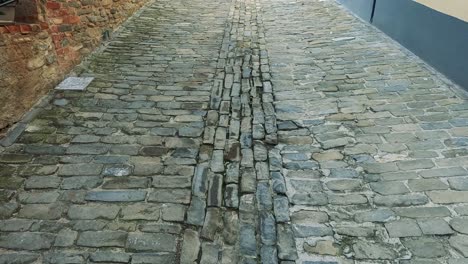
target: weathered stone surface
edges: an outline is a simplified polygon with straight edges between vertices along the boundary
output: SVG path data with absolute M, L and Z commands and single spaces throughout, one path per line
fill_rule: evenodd
M 360 188 L 362 184 L 361 183 L 359 180 L 345 179 L 341 179 L 343 180 L 334 180 L 326 182 L 326 185 L 328 189 L 335 191 L 355 190 Z
M 395 163 L 369 163 L 364 165 L 364 169 L 369 173 L 380 173 L 393 172 L 398 170 L 398 168 Z
M 394 181 L 389 181 L 387 182 L 383 182 L 371 183 L 370 185 L 373 190 L 377 193 L 384 195 L 392 195 L 409 193 L 409 189 L 402 183 L 404 182 Z
M 385 224 L 385 228 L 386 228 L 388 232 L 390 237 L 404 237 L 421 236 L 422 234 L 421 230 L 415 220 L 408 220 L 404 219 L 404 220 L 393 221 Z
M 118 177 L 127 176 L 131 174 L 133 170 L 133 167 L 128 165 L 106 165 L 103 170 L 102 173 L 103 176 L 111 176 Z
M 182 228 L 180 225 L 176 224 L 171 224 L 167 223 L 155 224 L 150 223 L 146 224 L 142 224 L 138 226 L 138 229 L 142 231 L 142 232 L 155 233 L 164 233 L 177 234 L 181 233 Z
M 338 226 L 333 230 L 337 233 L 341 235 L 351 236 L 358 237 L 371 237 L 375 235 L 375 228 L 372 226 L 353 226 L 341 225 L 343 226 Z
M 226 177 L 225 179 L 227 183 L 238 183 L 239 179 L 240 172 L 239 171 L 239 163 L 237 162 L 231 162 L 233 163 L 228 163 L 226 170 Z
M 9 219 L 7 220 L 1 220 L 0 223 L 0 231 L 9 231 L 7 232 L 16 231 L 26 231 L 30 228 L 33 223 L 34 222 L 30 220 L 18 219 Z
M 143 201 L 146 197 L 146 191 L 92 191 L 87 193 L 85 199 L 89 201 L 115 202 L 128 202 Z
M 271 210 L 273 207 L 272 195 L 269 184 L 266 182 L 262 181 L 257 184 L 256 196 L 257 200 L 258 208 L 260 211 L 265 210 Z
M 240 249 L 240 253 L 249 256 L 256 256 L 257 252 L 256 241 L 255 237 L 256 233 L 255 231 L 255 227 L 250 225 L 245 224 L 241 224 L 240 229 L 240 236 L 239 234 L 240 241 L 240 246 L 239 244 Z
M 392 260 L 398 257 L 398 253 L 391 247 L 381 244 L 364 241 L 357 241 L 352 247 L 355 253 L 355 258 L 358 259 L 384 260 Z
M 397 206 L 402 206 L 421 205 L 425 204 L 428 202 L 428 198 L 424 195 L 418 194 L 410 194 L 406 195 L 400 195 L 378 196 L 374 197 L 374 201 L 377 205 L 390 207 Z
M 122 208 L 120 215 L 121 215 L 121 219 L 126 220 L 149 220 L 156 221 L 159 219 L 160 215 L 160 207 L 158 206 L 146 204 L 133 204 Z
M 305 237 L 319 237 L 324 236 L 333 235 L 333 231 L 330 227 L 323 225 L 318 224 L 310 225 L 300 225 L 296 224 L 294 225 L 293 226 L 293 230 L 296 237 L 304 238 Z
M 277 251 L 276 247 L 272 246 L 262 246 L 262 247 L 260 250 L 260 256 L 262 260 L 263 263 L 276 264 L 278 263 L 277 252 Z
M 187 212 L 187 223 L 195 225 L 202 226 L 204 222 L 205 217 L 206 203 L 205 199 L 204 199 L 197 197 L 192 197 L 191 202 L 191 203 Z
M 239 213 L 235 211 L 226 211 L 228 212 L 223 212 L 223 238 L 226 243 L 230 245 L 235 245 L 239 240 Z
M 141 253 L 133 254 L 131 263 L 134 264 L 142 264 L 161 263 L 174 263 L 175 259 L 175 254 L 171 253 L 168 253 L 163 252 L 159 253 Z
M 448 262 L 450 264 L 464 264 L 465 261 L 466 263 L 466 259 L 464 258 L 457 258 L 455 259 L 449 259 Z
M 13 263 L 18 264 L 27 264 L 32 263 L 39 258 L 40 254 L 28 253 L 5 253 L 0 256 L 0 263 L 5 264 Z
M 468 218 L 453 218 L 450 222 L 451 227 L 456 231 L 464 234 L 468 234 Z
M 357 178 L 359 174 L 356 170 L 350 169 L 336 168 L 332 168 L 330 171 L 330 177 L 333 178 Z
M 113 205 L 72 205 L 68 211 L 68 217 L 71 219 L 90 220 L 102 218 L 103 219 L 115 219 L 120 210 L 119 206 Z
M 447 253 L 442 242 L 436 239 L 427 237 L 420 237 L 422 238 L 410 239 L 404 239 L 403 243 L 411 252 L 413 254 L 418 257 L 427 258 L 435 258 L 443 256 Z
M 59 247 L 69 247 L 74 245 L 72 244 L 74 244 L 78 234 L 78 232 L 70 230 L 71 229 L 62 229 L 57 235 L 54 244 L 54 246 Z
M 444 207 L 410 207 L 408 208 L 395 208 L 393 209 L 397 215 L 404 217 L 415 218 L 420 218 L 441 217 L 449 216 L 452 214 L 451 213 L 448 208 Z
M 191 178 L 187 177 L 164 176 L 154 176 L 156 177 L 152 177 L 152 185 L 157 188 L 186 188 L 191 187 Z
M 137 233 L 129 233 L 128 238 L 126 242 L 126 247 L 133 251 L 156 251 L 175 252 L 176 248 L 176 236 L 169 234 L 159 234 Z
M 323 190 L 321 182 L 317 180 L 313 180 L 295 179 L 291 179 L 290 182 L 295 191 L 303 193 L 314 192 L 319 192 Z
M 462 176 L 466 175 L 466 171 L 464 168 L 458 167 L 452 167 L 448 168 L 442 168 L 438 169 L 424 170 L 418 173 L 423 177 L 426 178 L 443 177 Z
M 15 202 L 11 202 L 7 203 L 4 203 L 0 205 L 0 219 L 5 219 L 12 216 L 14 212 L 18 209 L 19 205 Z
M 127 236 L 127 232 L 117 231 L 86 231 L 79 234 L 79 237 L 76 243 L 80 246 L 91 247 L 124 247 L 126 242 Z
M 242 193 L 251 193 L 255 192 L 256 188 L 256 183 L 255 185 L 256 177 L 256 171 L 251 168 L 247 169 L 246 169 L 242 172 L 240 180 L 241 180 L 240 185 L 240 189 Z
M 215 235 L 222 227 L 223 222 L 221 209 L 217 208 L 208 208 L 207 211 L 204 223 L 201 234 L 201 236 L 205 238 L 210 240 L 214 240 L 215 236 Z
M 33 219 L 49 220 L 53 220 L 61 218 L 62 214 L 65 210 L 64 206 L 59 203 L 54 204 L 33 204 L 23 205 L 17 215 L 22 218 Z
M 356 213 L 354 219 L 358 222 L 387 222 L 395 218 L 395 214 L 392 210 L 388 209 L 378 209 L 376 210 Z
M 226 207 L 238 208 L 239 204 L 239 197 L 238 188 L 236 184 L 230 184 L 226 186 L 224 194 L 224 203 Z
M 203 263 L 211 264 L 218 263 L 220 251 L 219 246 L 215 244 L 209 243 L 203 243 L 202 246 L 202 253 L 201 257 L 200 262 Z
M 46 253 L 44 256 L 44 262 L 47 263 L 83 263 L 85 260 L 86 255 L 81 253 L 69 252 L 49 252 L 51 253 Z
M 162 219 L 165 221 L 181 222 L 184 221 L 185 217 L 186 210 L 186 206 L 179 204 L 163 204 L 162 209 Z
M 468 191 L 450 191 L 446 190 L 448 191 L 432 191 L 427 193 L 427 194 L 432 201 L 433 202 L 439 204 L 444 204 L 463 203 L 467 203 L 468 201 Z
M 106 181 L 102 184 L 102 188 L 105 189 L 134 189 L 147 188 L 149 185 L 149 178 L 123 177 L 122 178 L 118 178 L 106 179 Z
M 114 252 L 99 251 L 90 255 L 90 259 L 95 262 L 105 262 L 124 263 L 128 263 L 130 259 L 130 254 L 126 253 Z
M 398 167 L 402 170 L 408 170 L 425 169 L 429 169 L 433 167 L 434 167 L 434 163 L 430 160 L 413 160 L 409 161 L 402 161 L 397 163 Z
M 365 204 L 369 201 L 365 195 L 357 194 L 351 194 L 341 195 L 329 194 L 328 197 L 328 201 L 330 204 L 337 205 L 344 205 L 361 204 Z
M 261 212 L 260 215 L 260 233 L 261 241 L 264 245 L 268 245 L 272 246 L 276 245 L 277 238 L 276 237 L 276 226 L 275 219 L 271 213 L 265 212 Z
M 0 237 L 0 247 L 2 248 L 18 250 L 31 250 L 50 249 L 54 241 L 55 237 L 53 234 L 36 232 L 18 233 L 20 232 L 13 232 L 5 234 Z
M 184 233 L 181 252 L 181 256 L 180 263 L 183 264 L 191 264 L 193 263 L 197 260 L 201 245 L 198 232 L 195 231 L 190 229 L 186 229 Z
M 210 178 L 208 191 L 207 204 L 209 206 L 220 207 L 222 204 L 222 194 L 223 176 L 218 174 L 217 174 Z
M 51 191 L 46 191 L 44 192 L 23 192 L 19 194 L 19 199 L 22 203 L 29 204 L 45 204 L 52 203 L 57 201 L 60 195 L 60 193 L 59 192 Z
M 186 189 L 157 189 L 150 193 L 150 194 L 148 198 L 148 201 L 153 202 L 160 202 L 177 203 L 188 204 L 190 201 L 190 190 Z
M 316 193 L 301 194 L 297 193 L 292 196 L 292 198 L 291 199 L 290 197 L 291 203 L 299 205 L 326 205 L 328 202 L 328 198 L 324 193 L 314 192 Z
M 295 244 L 293 232 L 288 224 L 280 224 L 277 226 L 278 230 L 278 245 L 277 243 L 278 250 L 278 257 L 282 260 L 296 260 L 298 257 L 296 249 L 296 244 Z
M 298 224 L 317 223 L 325 223 L 329 221 L 329 217 L 327 213 L 326 212 L 307 210 L 299 210 L 301 211 L 292 212 L 291 215 L 291 219 L 294 224 Z
M 91 189 L 96 187 L 100 184 L 102 183 L 102 178 L 97 176 L 74 176 L 72 177 L 68 177 L 63 179 L 61 186 L 62 189 L 70 190 L 81 189 Z
M 197 196 L 201 198 L 205 197 L 206 193 L 208 189 L 208 169 L 206 166 L 200 165 L 196 168 L 193 178 L 192 182 L 192 195 Z
M 274 198 L 274 212 L 276 219 L 277 222 L 287 222 L 290 220 L 289 209 L 289 203 L 287 198 L 283 196 L 278 196 Z
M 450 245 L 463 255 L 466 259 L 468 256 L 468 236 L 464 235 L 455 235 L 457 236 L 452 236 L 449 240 Z
M 211 164 L 211 170 L 214 172 L 222 172 L 224 171 L 223 152 L 222 150 L 214 150 L 213 153 Z
M 304 245 L 304 250 L 309 253 L 323 255 L 329 255 L 334 256 L 338 255 L 339 252 L 339 248 L 334 245 L 332 241 L 326 240 L 320 240 L 313 244 L 313 245 L 306 243 Z
M 32 177 L 28 178 L 25 182 L 25 189 L 40 189 L 57 188 L 60 184 L 62 180 L 60 177 L 52 176 L 35 176 L 37 177 Z
M 418 221 L 418 224 L 422 231 L 424 235 L 446 235 L 453 234 L 454 232 L 450 227 L 447 222 L 442 219 L 438 219 L 436 218 L 434 219 L 422 219 Z
M 443 190 L 448 189 L 448 185 L 444 183 L 437 179 L 423 179 L 419 180 L 410 180 L 408 181 L 408 185 L 412 191 L 417 191 L 415 192 L 422 191 L 439 190 Z
M 455 190 L 464 191 L 468 191 L 468 178 L 452 178 L 448 180 L 451 188 Z

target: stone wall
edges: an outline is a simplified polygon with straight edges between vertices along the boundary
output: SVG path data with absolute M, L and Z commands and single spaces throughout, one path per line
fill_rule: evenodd
M 62 0 L 58 1 L 42 0 L 20 0 L 17 7 L 16 24 L 10 25 L 0 25 L 0 130 L 7 128 L 19 120 L 23 114 L 42 96 L 55 85 L 85 56 L 98 46 L 102 40 L 127 18 L 149 0 Z

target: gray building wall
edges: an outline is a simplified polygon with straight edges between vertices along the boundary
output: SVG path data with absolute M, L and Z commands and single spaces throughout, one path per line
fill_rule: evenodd
M 337 0 L 361 18 L 371 23 L 410 50 L 466 90 L 468 90 L 468 22 L 440 12 L 425 5 L 423 5 L 411 0 Z

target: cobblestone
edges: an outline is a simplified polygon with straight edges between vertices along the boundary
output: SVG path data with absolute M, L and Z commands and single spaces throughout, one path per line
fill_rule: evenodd
M 93 231 L 87 231 L 80 234 L 76 244 L 80 246 L 93 247 L 124 247 L 126 242 L 127 236 L 126 232 L 118 231 L 101 231 L 97 232 Z

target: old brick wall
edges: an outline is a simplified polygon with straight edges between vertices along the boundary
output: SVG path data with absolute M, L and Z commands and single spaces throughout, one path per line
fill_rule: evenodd
M 0 131 L 17 122 L 26 111 L 42 96 L 55 85 L 86 55 L 99 45 L 103 38 L 104 34 L 111 32 L 127 18 L 149 0 L 59 0 L 55 1 L 45 0 L 20 0 L 17 9 L 16 24 L 10 25 L 0 25 Z

